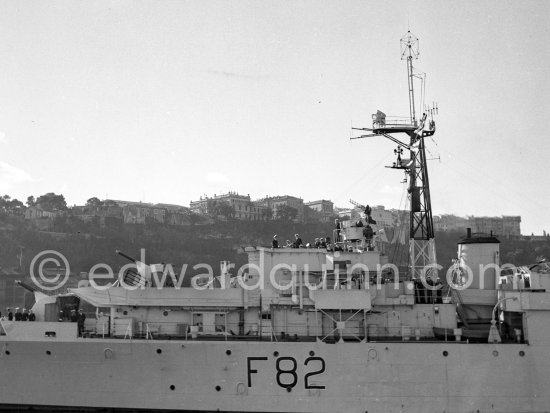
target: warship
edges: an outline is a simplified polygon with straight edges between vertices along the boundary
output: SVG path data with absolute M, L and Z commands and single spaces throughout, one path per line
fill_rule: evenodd
M 467 233 L 458 243 L 458 258 L 447 274 L 440 273 L 436 260 L 426 152 L 424 139 L 435 134 L 434 107 L 416 117 L 412 60 L 418 56 L 417 39 L 409 32 L 401 39 L 403 60 L 407 63 L 410 118 L 392 119 L 379 110 L 373 117 L 372 127 L 358 129 L 359 137 L 382 136 L 397 143 L 396 160 L 390 167 L 406 172 L 410 205 L 408 225 L 410 265 L 405 274 L 384 254 L 367 205 L 360 220 L 338 224 L 326 245 L 282 247 L 276 245 L 247 247 L 248 264 L 233 274 L 230 263 L 224 261 L 219 276 L 194 277 L 192 287 L 182 287 L 183 274 L 175 275 L 168 265 L 148 265 L 125 254 L 131 267 L 112 285 L 83 284 L 61 296 L 36 295 L 35 322 L 2 321 L 0 332 L 0 404 L 2 408 L 108 411 L 341 412 L 359 413 L 392 412 L 550 412 L 550 266 L 543 262 L 528 267 L 500 269 L 499 242 L 495 235 Z M 88 316 L 84 324 L 58 321 L 71 309 L 85 308 Z

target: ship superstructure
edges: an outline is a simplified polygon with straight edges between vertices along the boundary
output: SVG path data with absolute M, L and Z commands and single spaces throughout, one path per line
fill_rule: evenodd
M 405 55 L 408 64 L 411 118 L 393 124 L 381 111 L 373 116 L 373 127 L 362 129 L 374 135 L 383 135 L 397 143 L 395 168 L 407 172 L 411 205 L 410 236 L 411 272 L 402 275 L 381 251 L 377 235 L 371 229 L 368 205 L 363 220 L 339 224 L 324 247 L 279 248 L 256 246 L 247 247 L 248 265 L 238 270 L 223 261 L 219 276 L 206 275 L 194 278 L 191 287 L 182 287 L 182 276 L 165 265 L 150 266 L 123 253 L 134 265 L 114 285 L 85 285 L 72 289 L 62 301 L 76 307 L 82 302 L 98 309 L 88 317 L 80 335 L 77 324 L 57 320 L 61 300 L 48 299 L 37 302 L 37 322 L 2 321 L 0 340 L 0 403 L 4 406 L 58 407 L 97 409 L 282 412 L 542 412 L 550 410 L 550 364 L 547 354 L 550 344 L 550 269 L 545 263 L 506 272 L 500 271 L 499 242 L 490 234 L 467 234 L 459 243 L 458 258 L 445 279 L 434 271 L 435 255 L 424 138 L 436 130 L 428 112 L 417 121 L 414 103 L 412 62 L 415 39 L 409 32 L 405 37 Z M 406 142 L 392 136 L 403 133 L 410 139 Z

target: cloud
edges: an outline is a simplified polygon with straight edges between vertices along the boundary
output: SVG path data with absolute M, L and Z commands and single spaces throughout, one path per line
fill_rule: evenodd
M 11 189 L 15 186 L 19 184 L 33 181 L 32 177 L 24 170 L 11 165 L 5 162 L 0 161 L 0 191 L 6 191 Z

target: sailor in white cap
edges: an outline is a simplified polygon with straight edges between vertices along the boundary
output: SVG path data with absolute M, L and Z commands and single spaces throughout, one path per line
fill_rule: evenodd
M 272 246 L 272 248 L 279 248 L 279 246 L 277 238 L 277 234 L 276 233 L 273 237 Z
M 22 314 L 19 307 L 16 307 L 15 317 L 15 321 L 21 321 L 22 315 Z

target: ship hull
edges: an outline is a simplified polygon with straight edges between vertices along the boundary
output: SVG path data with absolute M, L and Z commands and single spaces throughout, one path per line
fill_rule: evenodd
M 161 341 L 155 340 L 79 339 L 75 342 L 3 342 L 0 360 L 0 400 L 3 405 L 128 409 L 248 412 L 433 412 L 542 412 L 550 409 L 550 364 L 545 347 L 520 344 L 483 344 L 407 342 L 326 344 L 318 342 Z

